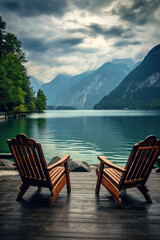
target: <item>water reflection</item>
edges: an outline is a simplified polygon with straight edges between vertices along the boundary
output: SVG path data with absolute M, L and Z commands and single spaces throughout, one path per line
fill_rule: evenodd
M 160 118 L 160 112 L 156 111 L 88 111 L 55 111 L 41 114 L 36 114 L 30 115 L 26 118 L 16 120 L 12 119 L 7 122 L 0 123 L 1 139 L 1 143 L 0 148 L 1 152 L 8 152 L 7 148 L 6 139 L 14 137 L 19 133 L 22 132 L 35 139 L 41 143 L 46 157 L 49 159 L 56 155 L 61 156 L 65 154 L 70 154 L 72 158 L 90 163 L 98 163 L 97 155 L 103 155 L 113 162 L 123 166 L 127 160 L 133 144 L 143 139 L 148 135 L 153 134 L 160 138 L 160 128 L 159 124 Z

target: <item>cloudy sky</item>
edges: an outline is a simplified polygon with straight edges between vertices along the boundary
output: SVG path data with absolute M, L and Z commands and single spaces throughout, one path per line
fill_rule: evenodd
M 68 73 L 74 75 L 90 70 L 96 69 L 104 63 L 116 58 L 131 58 L 136 61 L 142 60 L 151 48 L 160 43 L 160 0 L 68 0 L 0 0 L 0 15 L 7 25 L 7 31 L 15 34 L 21 42 L 28 60 L 27 67 L 29 75 L 45 82 L 51 81 L 54 77 L 60 73 Z

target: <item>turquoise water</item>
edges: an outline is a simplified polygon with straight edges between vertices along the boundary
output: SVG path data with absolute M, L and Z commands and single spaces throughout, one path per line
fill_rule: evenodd
M 133 144 L 143 139 L 148 135 L 152 134 L 160 138 L 160 111 L 149 111 L 127 110 L 107 110 L 103 111 L 99 110 L 77 110 L 73 111 L 47 111 L 41 114 L 28 114 L 27 118 L 9 119 L 8 121 L 0 120 L 0 152 L 9 152 L 6 140 L 14 137 L 19 133 L 24 133 L 30 137 L 41 143 L 46 159 L 49 160 L 54 156 L 62 156 L 66 154 L 70 154 L 71 158 L 90 163 L 88 164 L 99 163 L 96 156 L 101 155 L 106 157 L 111 161 L 121 166 L 124 166 L 127 160 Z

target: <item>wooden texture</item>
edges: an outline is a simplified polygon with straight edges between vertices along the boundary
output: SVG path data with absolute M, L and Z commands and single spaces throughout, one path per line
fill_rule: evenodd
M 101 184 L 110 192 L 117 205 L 121 206 L 120 191 L 128 188 L 137 187 L 139 191 L 143 194 L 148 203 L 152 203 L 151 197 L 148 192 L 149 191 L 145 184 L 150 174 L 155 162 L 158 158 L 160 151 L 160 141 L 154 136 L 148 136 L 145 140 L 138 143 L 133 146 L 132 150 L 125 168 L 122 168 L 112 163 L 102 156 L 97 157 L 101 161 L 100 166 L 98 171 L 97 169 L 97 176 L 98 176 L 97 180 L 96 193 L 99 194 Z M 108 168 L 103 168 L 105 164 Z
M 98 196 L 95 195 L 96 176 L 95 172 L 83 173 L 71 172 L 70 175 L 72 190 L 68 196 L 64 187 L 59 194 L 55 203 L 52 208 L 48 209 L 49 190 L 45 188 L 30 187 L 27 191 L 23 200 L 19 202 L 15 201 L 17 193 L 18 185 L 20 181 L 19 175 L 15 176 L 0 176 L 0 238 L 4 240 L 26 240 L 30 239 L 35 240 L 75 240 L 92 239 L 96 240 L 103 239 L 115 240 L 119 239 L 124 240 L 159 240 L 160 232 L 160 192 L 159 188 L 160 180 L 160 173 L 156 173 L 154 168 L 147 182 L 153 200 L 153 204 L 148 204 L 142 197 L 140 192 L 135 188 L 128 189 L 125 191 L 121 191 L 122 207 L 118 208 L 113 199 L 105 188 L 101 185 L 101 190 Z
M 70 186 L 69 171 L 67 161 L 70 156 L 66 155 L 63 157 L 56 163 L 48 167 L 47 166 L 46 162 L 40 143 L 39 143 L 23 134 L 19 134 L 16 138 L 7 141 L 11 152 L 17 166 L 19 173 L 21 177 L 22 183 L 20 187 L 20 191 L 17 197 L 17 201 L 21 200 L 23 196 L 27 190 L 30 186 L 44 187 L 48 188 L 51 192 L 51 197 L 49 202 L 49 206 L 53 205 L 58 195 L 64 186 L 67 185 L 68 194 L 71 190 Z M 61 165 L 64 164 L 64 166 Z

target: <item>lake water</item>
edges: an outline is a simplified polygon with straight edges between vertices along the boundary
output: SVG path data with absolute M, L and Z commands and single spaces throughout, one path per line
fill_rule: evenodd
M 143 139 L 147 136 L 151 134 L 155 135 L 158 138 L 160 138 L 160 111 L 156 111 L 120 110 L 121 111 L 115 110 L 75 110 L 73 111 L 46 111 L 45 113 L 37 114 L 28 114 L 26 118 L 10 119 L 6 121 L 0 119 L 0 152 L 9 152 L 6 140 L 14 137 L 19 133 L 24 133 L 30 137 L 41 143 L 46 159 L 49 160 L 54 156 L 58 156 L 62 157 L 63 155 L 68 154 L 74 159 L 88 162 L 89 164 L 98 163 L 97 156 L 102 155 L 107 157 L 110 161 L 124 167 L 127 160 L 133 144 Z

